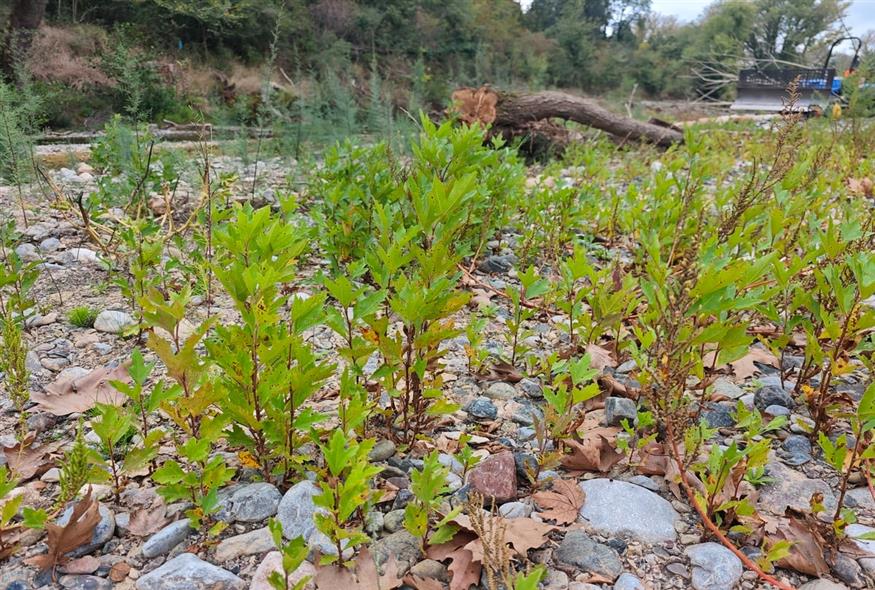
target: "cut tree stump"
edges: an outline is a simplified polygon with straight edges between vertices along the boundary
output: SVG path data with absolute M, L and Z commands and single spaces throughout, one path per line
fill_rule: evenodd
M 506 137 L 528 137 L 533 146 L 554 142 L 560 150 L 568 140 L 568 135 L 560 133 L 561 127 L 549 123 L 549 119 L 558 118 L 577 122 L 609 133 L 621 141 L 641 141 L 665 147 L 683 142 L 683 134 L 680 130 L 662 122 L 657 123 L 643 122 L 610 112 L 589 99 L 558 91 L 547 91 L 525 94 L 498 91 L 488 86 L 477 88 L 459 88 L 452 94 L 453 109 L 461 121 L 468 123 L 478 122 L 484 125 L 491 125 L 492 132 Z

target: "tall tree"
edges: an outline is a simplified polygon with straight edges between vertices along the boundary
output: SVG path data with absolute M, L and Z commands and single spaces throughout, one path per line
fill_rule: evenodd
M 20 65 L 24 63 L 31 46 L 33 38 L 43 19 L 48 0 L 13 0 L 9 23 L 3 44 L 0 48 L 0 72 L 10 82 L 17 81 L 17 75 Z

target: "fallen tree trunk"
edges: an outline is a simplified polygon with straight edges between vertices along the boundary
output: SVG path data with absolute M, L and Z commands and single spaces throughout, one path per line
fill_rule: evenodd
M 609 133 L 622 141 L 630 140 L 647 142 L 664 147 L 683 142 L 683 133 L 676 128 L 639 121 L 608 111 L 591 100 L 563 92 L 551 91 L 523 94 L 496 91 L 487 85 L 478 89 L 464 88 L 456 90 L 453 94 L 454 109 L 460 119 L 468 123 L 477 122 L 486 125 L 491 125 L 494 132 L 504 135 L 524 135 L 531 130 L 531 125 L 540 121 L 557 118 L 578 122 Z

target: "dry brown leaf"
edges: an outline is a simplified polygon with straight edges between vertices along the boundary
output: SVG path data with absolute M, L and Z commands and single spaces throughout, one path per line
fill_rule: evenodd
M 39 447 L 28 446 L 34 441 L 32 436 L 26 439 L 23 444 L 19 443 L 11 447 L 4 447 L 3 450 L 8 466 L 20 480 L 27 480 L 36 475 L 43 473 L 52 467 L 55 462 L 49 458 L 63 446 L 64 441 L 58 441 L 50 442 Z
M 743 381 L 760 373 L 760 369 L 754 364 L 756 362 L 778 368 L 780 367 L 779 361 L 775 355 L 760 346 L 751 346 L 747 354 L 729 364 L 737 381 Z M 703 362 L 706 367 L 714 364 L 715 350 L 705 354 L 703 358 Z M 715 368 L 723 368 L 727 365 L 723 365 Z
M 318 590 L 335 590 L 339 589 L 350 590 L 357 588 L 357 583 L 352 571 L 342 566 L 332 565 L 326 566 L 317 566 L 315 575 L 313 580 Z
M 479 583 L 481 570 L 481 563 L 473 559 L 472 550 L 461 548 L 453 552 L 449 557 L 451 560 L 448 570 L 451 575 L 449 590 L 468 590 L 471 586 Z
M 384 571 L 382 575 L 378 572 L 376 563 L 367 548 L 363 548 L 356 557 L 354 572 L 344 566 L 335 564 L 324 566 L 318 566 L 314 581 L 318 590 L 393 590 L 403 584 L 403 579 L 398 576 L 398 565 L 394 555 L 390 555 L 383 567 Z
M 155 497 L 149 507 L 136 511 L 131 517 L 128 527 L 129 534 L 140 537 L 149 536 L 164 527 L 167 522 L 166 513 L 166 506 L 162 497 Z
M 512 365 L 504 361 L 496 360 L 483 367 L 478 375 L 484 380 L 491 381 L 502 381 L 510 383 L 517 383 L 523 379 L 523 375 Z
M 404 584 L 408 585 L 416 590 L 443 590 L 444 586 L 439 580 L 427 577 L 425 578 L 414 575 L 409 575 L 404 578 Z
M 584 502 L 584 493 L 575 481 L 559 479 L 554 481 L 551 490 L 536 492 L 532 497 L 534 501 L 542 510 L 540 516 L 549 520 L 553 520 L 558 524 L 569 524 L 576 521 L 579 510 Z
M 448 541 L 438 545 L 430 545 L 426 550 L 426 556 L 430 559 L 437 561 L 442 561 L 448 558 L 454 552 L 477 538 L 476 534 L 468 530 L 460 530 Z M 465 525 L 470 526 L 470 520 L 468 520 Z
M 122 405 L 127 399 L 125 395 L 115 389 L 110 385 L 111 381 L 131 382 L 127 362 L 114 368 L 102 367 L 93 370 L 88 374 L 76 379 L 60 379 L 47 386 L 45 392 L 32 392 L 31 399 L 39 404 L 40 409 L 58 416 L 63 416 L 75 413 L 82 413 L 94 407 L 96 403 Z
M 33 565 L 44 571 L 66 563 L 69 559 L 66 554 L 90 541 L 94 531 L 100 520 L 98 501 L 92 499 L 92 492 L 90 486 L 84 498 L 74 505 L 71 516 L 66 525 L 62 526 L 51 523 L 46 524 L 48 552 L 44 554 L 35 556 L 25 560 L 28 564 Z
M 363 548 L 356 559 L 356 575 L 358 579 L 356 590 L 392 590 L 399 587 L 403 584 L 403 579 L 398 576 L 398 566 L 397 561 L 394 555 L 389 555 L 387 561 L 382 565 L 383 571 L 381 575 L 377 569 L 377 564 L 367 548 Z
M 777 562 L 777 566 L 792 569 L 799 572 L 818 577 L 830 571 L 824 555 L 825 540 L 802 520 L 791 517 L 779 521 L 777 529 L 773 534 L 768 536 L 771 542 L 786 540 L 792 543 L 789 554 L 784 558 Z
M 852 178 L 848 178 L 848 186 L 850 193 L 870 197 L 872 197 L 875 190 L 875 184 L 868 176 L 860 179 Z
M 519 518 L 515 519 L 505 519 L 505 541 L 510 544 L 519 555 L 526 556 L 529 550 L 540 547 L 547 542 L 549 533 L 559 528 L 555 526 L 545 523 L 540 523 L 532 519 Z
M 571 451 L 563 457 L 561 463 L 566 469 L 577 470 L 607 472 L 622 459 L 623 455 L 615 450 L 613 444 L 616 434 L 616 429 L 602 428 L 587 433 L 581 442 L 571 439 L 564 440 L 563 444 Z
M 616 367 L 617 363 L 613 358 L 612 353 L 608 350 L 600 346 L 593 344 L 587 344 L 585 351 L 589 355 L 591 360 L 590 365 L 593 369 L 601 370 L 607 367 Z

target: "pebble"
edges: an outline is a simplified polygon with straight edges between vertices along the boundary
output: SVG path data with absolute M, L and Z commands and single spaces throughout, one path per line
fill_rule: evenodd
M 506 273 L 512 269 L 516 258 L 511 255 L 493 255 L 483 258 L 478 264 L 478 271 L 486 273 Z
M 94 329 L 98 331 L 113 334 L 118 334 L 122 332 L 126 329 L 134 325 L 135 321 L 131 315 L 123 311 L 113 310 L 103 310 L 97 316 L 94 323 Z
M 58 260 L 64 264 L 81 264 L 103 268 L 104 262 L 95 251 L 85 248 L 73 248 L 60 253 Z
M 241 556 L 265 553 L 276 549 L 271 532 L 267 526 L 238 535 L 223 539 L 216 548 L 215 556 L 217 561 L 221 563 L 227 562 Z
M 89 575 L 63 575 L 58 581 L 61 587 L 71 590 L 111 590 L 113 585 L 109 580 L 97 576 Z
M 866 540 L 858 539 L 856 538 L 868 533 L 875 533 L 875 528 L 857 523 L 847 525 L 845 531 L 850 540 L 859 548 L 875 556 L 875 540 Z
M 364 530 L 371 535 L 375 535 L 384 529 L 384 513 L 374 510 L 366 513 L 364 520 Z
M 404 529 L 387 536 L 372 544 L 371 553 L 378 567 L 384 565 L 391 555 L 396 559 L 398 566 L 398 575 L 402 576 L 407 573 L 414 564 L 418 562 L 421 556 L 420 540 Z
M 770 405 L 764 409 L 764 414 L 774 417 L 785 416 L 789 417 L 792 411 L 788 408 L 780 405 Z
M 695 590 L 731 590 L 742 576 L 743 570 L 741 560 L 727 548 L 720 544 L 711 542 L 686 547 L 685 553 L 689 558 L 693 567 L 691 584 Z
M 149 559 L 168 553 L 176 546 L 187 538 L 192 531 L 189 520 L 186 518 L 169 524 L 154 534 L 143 544 L 142 551 L 143 556 Z
M 730 403 L 708 403 L 701 417 L 706 421 L 709 427 L 714 428 L 728 428 L 735 425 L 734 412 L 734 406 Z
M 627 398 L 615 397 L 609 397 L 605 399 L 604 414 L 604 424 L 607 426 L 619 426 L 624 419 L 628 420 L 630 425 L 634 424 L 637 419 L 637 408 L 635 402 Z
M 754 395 L 754 406 L 761 411 L 765 411 L 769 407 L 775 405 L 791 409 L 796 405 L 791 395 L 787 390 L 780 387 L 780 385 L 766 385 L 758 389 Z
M 567 533 L 557 549 L 553 553 L 554 559 L 561 563 L 574 567 L 582 571 L 603 576 L 612 580 L 616 579 L 623 571 L 623 565 L 617 552 L 608 546 L 596 542 L 581 530 L 572 530 Z
M 500 506 L 498 511 L 500 516 L 510 519 L 521 518 L 527 518 L 531 516 L 532 512 L 532 506 L 523 502 L 514 501 L 505 503 Z
M 42 258 L 36 247 L 30 243 L 22 243 L 15 247 L 15 252 L 22 261 L 27 262 L 37 262 Z
M 403 527 L 405 512 L 404 510 L 394 510 L 385 514 L 383 519 L 384 527 L 388 532 L 393 533 L 401 530 Z
M 369 459 L 374 462 L 385 461 L 394 455 L 396 450 L 396 445 L 390 440 L 386 439 L 382 439 L 376 443 L 369 453 Z
M 640 579 L 633 575 L 624 571 L 614 583 L 613 590 L 646 590 L 646 588 Z
M 232 573 L 207 562 L 190 553 L 183 553 L 154 570 L 138 578 L 136 582 L 136 590 L 243 590 L 246 586 L 244 581 Z
M 337 549 L 325 535 L 316 529 L 314 518 L 316 513 L 327 513 L 325 509 L 317 507 L 313 502 L 313 498 L 321 493 L 320 488 L 308 480 L 304 480 L 291 487 L 282 498 L 278 506 L 276 517 L 282 527 L 285 538 L 290 540 L 300 536 L 306 540 L 311 549 L 318 549 L 324 554 L 336 555 Z
M 782 442 L 781 447 L 787 455 L 783 461 L 792 466 L 799 466 L 811 461 L 812 446 L 808 437 L 800 435 L 791 434 Z
M 524 394 L 532 398 L 539 399 L 543 398 L 543 391 L 541 385 L 538 380 L 526 377 L 519 382 L 518 386 Z
M 580 521 L 587 524 L 600 534 L 611 536 L 628 536 L 639 541 L 652 544 L 676 540 L 675 524 L 680 516 L 670 503 L 657 494 L 642 487 L 631 483 L 601 478 L 581 482 L 580 486 L 584 493 L 586 500 L 580 510 Z
M 229 523 L 238 522 L 254 523 L 263 521 L 276 514 L 282 495 L 278 489 L 272 484 L 264 482 L 258 482 L 233 488 L 228 495 L 220 498 L 220 508 L 217 517 Z
M 862 588 L 866 587 L 866 582 L 864 578 L 862 569 L 856 560 L 840 552 L 835 554 L 831 567 L 832 574 L 851 588 Z
M 410 574 L 423 578 L 432 578 L 445 583 L 449 581 L 450 578 L 447 566 L 440 562 L 432 559 L 426 559 L 415 564 L 410 570 Z
M 739 386 L 727 379 L 723 377 L 716 379 L 712 386 L 712 392 L 717 395 L 724 396 L 730 399 L 735 400 L 739 399 L 746 393 Z
M 50 237 L 45 239 L 40 242 L 39 247 L 43 252 L 50 253 L 60 249 L 61 243 L 59 239 L 52 237 Z
M 50 469 L 43 474 L 40 478 L 41 481 L 49 483 L 55 483 L 59 481 L 60 477 L 60 470 L 56 467 Z
M 482 396 L 474 399 L 465 407 L 465 410 L 471 418 L 482 420 L 493 420 L 497 418 L 498 410 L 494 403 L 487 397 Z
M 483 495 L 485 500 L 493 500 L 498 503 L 502 503 L 515 500 L 517 495 L 517 486 L 516 467 L 514 455 L 511 451 L 505 451 L 495 455 L 491 455 L 477 464 L 468 475 L 467 482 L 473 490 Z
M 492 399 L 507 400 L 514 399 L 517 394 L 516 389 L 511 384 L 503 382 L 493 382 L 487 389 L 485 393 L 486 396 Z

